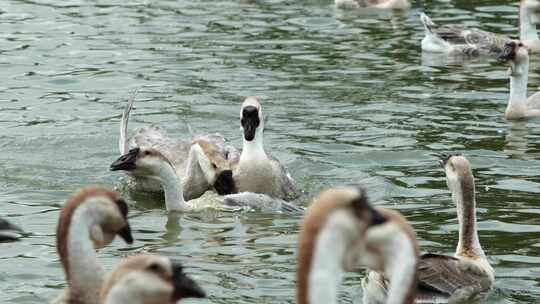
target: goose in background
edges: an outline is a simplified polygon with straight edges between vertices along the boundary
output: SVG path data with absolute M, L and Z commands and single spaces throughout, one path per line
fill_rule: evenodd
M 411 5 L 408 0 L 335 0 L 335 4 L 337 8 L 344 9 L 350 9 L 369 8 L 392 9 L 408 9 Z
M 296 298 L 298 304 L 327 304 L 338 303 L 338 288 L 345 271 L 355 271 L 361 266 L 380 271 L 390 278 L 389 297 L 386 303 L 399 304 L 412 304 L 415 292 L 418 255 L 418 247 L 413 229 L 398 212 L 383 208 L 371 208 L 364 190 L 351 187 L 329 189 L 321 193 L 309 207 L 302 222 L 299 237 L 297 255 L 297 291 Z
M 60 296 L 51 303 L 71 303 L 94 304 L 100 303 L 99 293 L 103 282 L 105 271 L 99 263 L 96 256 L 95 248 L 103 247 L 111 243 L 117 234 L 130 245 L 133 241 L 131 230 L 127 219 L 128 207 L 126 203 L 117 192 L 98 186 L 92 186 L 83 188 L 72 194 L 66 201 L 60 213 L 56 234 L 56 246 L 65 274 L 68 286 Z
M 527 97 L 527 91 L 529 67 L 529 57 L 527 49 L 521 42 L 517 42 L 511 41 L 506 44 L 503 53 L 500 57 L 500 59 L 504 60 L 509 64 L 510 86 L 510 91 L 508 103 L 505 113 L 505 117 L 508 119 L 520 119 L 537 116 L 540 116 L 540 96 L 539 92 Z
M 22 229 L 6 220 L 0 218 L 0 242 L 3 242 L 14 241 L 18 239 L 23 231 Z
M 198 211 L 203 209 L 214 208 L 220 209 L 224 207 L 255 208 L 272 211 L 296 212 L 302 209 L 280 199 L 274 198 L 264 194 L 246 192 L 219 196 L 216 192 L 208 191 L 198 198 L 190 200 L 185 200 L 183 193 L 183 183 L 174 166 L 161 152 L 153 148 L 134 148 L 111 164 L 110 169 L 113 171 L 121 170 L 131 172 L 136 172 L 135 175 L 143 175 L 150 179 L 156 180 L 163 188 L 165 196 L 165 203 L 167 211 L 176 211 L 181 212 L 194 211 Z
M 510 38 L 492 33 L 473 28 L 467 28 L 461 25 L 437 25 L 426 15 L 422 12 L 421 20 L 425 29 L 425 36 L 422 41 L 421 46 L 424 51 L 437 53 L 460 54 L 476 56 L 481 55 L 485 55 L 497 57 L 502 53 L 505 44 L 512 41 Z M 520 2 L 519 17 L 519 32 L 520 40 L 534 52 L 540 52 L 540 41 L 536 29 L 536 24 L 540 19 L 540 0 L 524 0 Z
M 125 259 L 116 266 L 107 276 L 101 290 L 101 299 L 104 304 L 165 304 L 176 303 L 181 300 L 187 298 L 205 298 L 205 293 L 199 285 L 184 272 L 181 264 L 164 256 L 145 254 L 139 254 Z
M 468 160 L 462 155 L 444 156 L 440 163 L 445 171 L 448 187 L 452 193 L 452 199 L 456 206 L 459 226 L 459 239 L 455 254 L 451 256 L 429 253 L 421 255 L 418 265 L 418 276 L 419 282 L 416 303 L 458 303 L 475 299 L 490 290 L 494 282 L 494 270 L 490 265 L 480 244 L 476 227 L 475 190 L 474 179 Z M 386 297 L 386 287 L 387 283 L 386 276 L 379 273 L 370 273 L 363 282 L 364 290 L 369 292 L 363 294 L 370 296 L 364 303 L 382 303 Z
M 298 192 L 294 181 L 283 165 L 275 158 L 268 155 L 264 148 L 263 140 L 264 126 L 264 121 L 261 104 L 256 97 L 247 97 L 243 103 L 240 112 L 240 120 L 243 133 L 243 147 L 239 159 L 232 162 L 233 170 L 233 179 L 238 192 L 251 192 L 265 194 L 275 198 L 286 200 L 292 200 L 298 196 Z
M 129 117 L 135 98 L 135 93 L 129 99 L 126 107 L 122 115 L 120 126 L 119 149 L 121 155 L 128 153 L 129 149 L 137 147 L 150 147 L 156 149 L 172 163 L 176 169 L 176 174 L 182 178 L 184 199 L 188 200 L 199 197 L 208 190 L 214 189 L 220 194 L 234 193 L 234 185 L 230 163 L 227 159 L 228 155 L 234 156 L 236 149 L 226 144 L 224 137 L 217 133 L 213 134 L 196 135 L 190 140 L 172 139 L 164 129 L 156 125 L 146 126 L 135 131 L 132 137 L 128 139 L 127 134 Z M 158 182 L 143 175 L 138 175 L 138 170 L 130 173 L 132 179 L 128 181 L 128 186 L 135 191 L 162 192 L 162 187 Z M 214 187 L 216 181 L 219 187 Z

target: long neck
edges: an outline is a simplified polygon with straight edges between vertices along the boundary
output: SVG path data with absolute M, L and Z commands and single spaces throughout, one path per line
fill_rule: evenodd
M 90 239 L 90 229 L 94 229 L 95 221 L 93 218 L 93 212 L 89 211 L 87 207 L 83 205 L 77 208 L 73 215 L 68 234 L 67 243 L 69 270 L 69 278 L 70 294 L 74 297 L 82 300 L 82 303 L 88 304 L 93 303 L 99 303 L 99 293 L 104 275 L 104 271 L 100 264 L 98 263 L 93 245 Z
M 410 304 L 414 303 L 414 295 L 416 280 L 417 254 L 414 245 L 406 234 L 402 232 L 394 234 L 391 240 L 389 246 L 385 247 L 389 250 L 385 254 L 386 273 L 390 279 L 390 287 L 389 287 L 387 304 Z
M 210 186 L 206 181 L 206 178 L 199 164 L 199 155 L 197 150 L 193 146 L 190 150 L 186 166 L 185 177 L 182 181 L 183 196 L 185 200 L 193 199 L 202 195 Z
M 484 256 L 484 253 L 481 247 L 477 233 L 475 199 L 475 191 L 474 180 L 471 174 L 467 174 L 460 177 L 459 181 L 460 185 L 452 194 L 452 198 L 456 206 L 459 225 L 459 241 L 456 250 L 456 255 L 461 256 Z
M 183 192 L 181 180 L 176 173 L 173 167 L 169 163 L 161 162 L 159 169 L 159 178 L 161 182 L 164 192 L 165 196 L 166 209 L 169 211 L 186 211 L 188 208 L 183 196 Z
M 508 104 L 506 112 L 512 111 L 520 114 L 526 112 L 527 91 L 528 77 L 529 61 L 528 57 L 515 63 L 515 72 L 511 73 L 510 80 L 510 95 Z
M 248 141 L 243 137 L 243 147 L 242 152 L 240 158 L 240 162 L 261 159 L 266 159 L 268 158 L 264 150 L 263 141 L 263 126 L 262 124 L 257 128 L 254 139 L 252 141 Z
M 536 25 L 532 22 L 530 12 L 529 14 L 528 8 L 523 5 L 520 5 L 520 20 L 519 18 L 520 25 L 519 29 L 520 33 L 520 39 L 521 41 L 525 41 L 538 40 L 538 37 L 536 29 Z

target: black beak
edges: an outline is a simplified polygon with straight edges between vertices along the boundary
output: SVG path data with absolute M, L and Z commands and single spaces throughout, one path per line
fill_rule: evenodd
M 440 154 L 439 157 L 440 158 L 439 163 L 442 169 L 445 169 L 446 165 L 451 157 L 461 155 L 459 154 Z
M 182 266 L 178 262 L 172 261 L 173 273 L 173 280 L 174 288 L 173 299 L 174 303 L 182 299 L 187 298 L 205 298 L 206 294 L 202 288 L 192 279 L 183 272 Z
M 217 178 L 213 186 L 216 191 L 219 195 L 225 195 L 235 193 L 237 193 L 237 191 L 235 183 L 233 177 L 232 170 L 224 170 L 218 174 Z
M 140 149 L 139 148 L 136 148 L 132 149 L 127 153 L 121 156 L 115 161 L 110 165 L 110 170 L 113 171 L 123 170 L 128 171 L 136 169 L 136 160 Z
M 117 233 L 126 243 L 131 244 L 133 243 L 133 239 L 130 226 L 128 222 L 124 228 L 123 228 Z
M 505 44 L 502 51 L 498 56 L 498 60 L 504 61 L 508 61 L 514 59 L 516 54 L 516 48 L 518 45 L 513 41 L 505 43 Z
M 369 226 L 373 226 L 383 224 L 387 222 L 387 218 L 386 218 L 376 210 L 370 205 L 368 205 L 368 211 L 370 215 L 371 219 Z
M 0 220 L 0 242 L 4 242 L 13 241 L 19 239 L 21 235 L 19 234 L 23 232 L 21 228 L 5 220 L 1 219 Z
M 250 141 L 254 139 L 257 127 L 260 125 L 259 113 L 258 109 L 254 106 L 247 106 L 243 108 L 242 113 L 241 125 L 242 125 L 244 132 L 244 136 L 245 140 Z

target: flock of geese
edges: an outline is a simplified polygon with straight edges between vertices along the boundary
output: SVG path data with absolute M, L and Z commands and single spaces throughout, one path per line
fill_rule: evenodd
M 482 298 L 492 289 L 495 279 L 494 272 L 481 246 L 476 225 L 475 183 L 470 164 L 464 155 L 457 154 L 442 156 L 440 161 L 456 210 L 459 226 L 459 239 L 454 256 L 427 253 L 421 254 L 413 228 L 399 212 L 385 208 L 372 206 L 365 189 L 358 187 L 337 187 L 325 190 L 317 196 L 306 210 L 293 204 L 300 192 L 286 168 L 264 148 L 264 121 L 261 103 L 254 97 L 247 97 L 240 108 L 240 123 L 242 128 L 243 148 L 238 150 L 219 134 L 197 134 L 188 139 L 171 138 L 164 128 L 156 125 L 146 126 L 137 130 L 128 139 L 128 124 L 135 98 L 135 93 L 128 101 L 120 123 L 119 149 L 121 156 L 109 166 L 111 171 L 125 171 L 128 177 L 127 184 L 130 191 L 159 192 L 164 194 L 166 209 L 171 212 L 187 212 L 210 208 L 254 208 L 282 212 L 305 212 L 298 239 L 296 267 L 296 299 L 299 304 L 321 304 L 338 303 L 338 289 L 345 272 L 356 272 L 360 268 L 367 268 L 369 273 L 362 279 L 363 303 L 457 303 Z M 124 259 L 108 273 L 100 264 L 95 249 L 109 245 L 117 235 L 127 243 L 134 242 L 128 218 L 128 205 L 118 192 L 99 186 L 89 186 L 76 191 L 66 200 L 59 216 L 56 237 L 56 245 L 68 286 L 53 303 L 113 304 L 126 303 L 154 304 L 175 303 L 183 299 L 206 297 L 203 289 L 183 271 L 182 264 L 168 257 L 141 253 Z M 520 41 L 479 30 L 456 25 L 438 25 L 424 14 L 420 15 L 426 34 L 421 44 L 424 51 L 454 54 L 495 56 L 510 65 L 510 96 L 505 115 L 510 119 L 540 116 L 540 100 L 538 93 L 527 98 L 527 80 L 530 52 L 540 51 L 540 44 L 535 27 L 540 11 L 540 1 L 522 0 L 520 6 Z M 337 8 L 359 8 L 368 7 L 405 9 L 410 7 L 408 0 L 335 0 Z M 22 229 L 0 219 L 0 241 L 15 239 Z

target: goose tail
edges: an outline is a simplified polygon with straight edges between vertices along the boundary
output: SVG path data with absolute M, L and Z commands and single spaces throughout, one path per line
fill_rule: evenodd
M 120 154 L 123 155 L 128 152 L 128 145 L 127 132 L 128 124 L 130 113 L 133 107 L 134 101 L 139 89 L 135 89 L 128 99 L 128 101 L 126 107 L 123 112 L 122 115 L 120 126 L 120 130 L 119 143 L 118 141 Z

